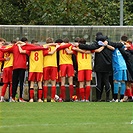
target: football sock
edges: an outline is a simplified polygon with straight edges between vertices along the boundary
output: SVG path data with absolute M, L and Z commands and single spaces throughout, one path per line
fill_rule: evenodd
M 114 100 L 118 99 L 118 94 L 114 94 Z
M 72 97 L 74 93 L 74 89 L 73 85 L 69 85 L 70 98 L 71 100 L 72 98 Z
M 12 83 L 10 83 L 10 97 L 12 97 Z
M 121 83 L 121 87 L 120 94 L 123 95 L 124 95 L 126 89 L 126 85 L 125 82 L 123 82 Z
M 47 86 L 43 86 L 43 89 L 44 99 L 47 99 L 48 87 Z
M 118 82 L 114 82 L 114 94 L 118 94 L 119 86 Z
M 51 98 L 54 99 L 55 98 L 56 90 L 56 86 L 52 86 L 51 89 Z
M 8 84 L 4 84 L 2 88 L 1 95 L 2 96 L 4 96 L 6 92 L 6 87 L 7 89 Z
M 85 88 L 86 94 L 85 92 L 86 95 L 85 96 L 86 100 L 88 100 L 90 96 L 90 92 L 91 90 L 90 86 L 86 86 L 86 90 Z
M 42 88 L 38 89 L 38 99 L 42 99 L 42 89 L 40 89 Z
M 30 88 L 30 99 L 33 99 L 34 97 L 34 89 L 32 88 Z
M 65 86 L 61 86 L 61 96 L 64 101 L 66 98 L 66 91 L 65 93 L 66 89 Z
M 80 99 L 79 92 L 79 88 L 76 88 L 76 93 L 78 101 Z
M 121 94 L 120 96 L 120 100 L 124 98 L 124 95 Z

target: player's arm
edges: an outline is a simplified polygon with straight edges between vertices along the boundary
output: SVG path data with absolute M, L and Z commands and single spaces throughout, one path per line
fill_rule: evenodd
M 107 44 L 109 43 L 107 41 L 101 42 L 103 41 L 98 41 L 98 45 L 102 46 L 94 51 L 96 52 L 100 52 L 106 47 L 111 50 L 112 50 L 112 51 L 116 49 L 112 46 Z
M 101 51 L 106 47 L 102 46 L 101 47 L 95 50 L 93 50 L 97 53 L 101 52 Z
M 84 53 L 88 54 L 92 52 L 89 50 L 83 50 L 77 47 L 73 47 L 72 49 L 78 52 Z
M 13 45 L 12 47 L 6 48 L 1 47 L 0 50 L 0 51 L 5 52 L 7 52 L 12 53 L 13 51 Z
M 27 51 L 22 49 L 20 44 L 18 44 L 18 48 L 20 53 L 27 53 L 25 52 Z
M 14 44 L 22 46 L 26 45 L 26 43 L 21 41 L 18 41 Z
M 53 51 L 49 51 L 48 54 L 51 55 L 55 53 L 56 51 L 60 46 L 61 45 L 56 44 L 56 46 L 54 50 Z
M 30 55 L 30 51 L 26 50 L 23 50 L 21 46 L 22 45 L 18 45 L 19 52 L 22 54 L 27 54 L 29 56 Z
M 5 61 L 7 59 L 1 58 L 0 57 L 0 61 Z
M 67 54 L 73 54 L 73 51 L 68 49 L 67 47 L 65 50 Z
M 84 53 L 88 54 L 92 52 L 89 50 L 83 50 L 77 47 L 75 47 L 71 48 L 77 52 Z
M 93 51 L 87 50 L 83 53 L 88 54 L 93 53 Z
M 45 45 L 48 47 L 51 46 L 56 46 L 58 44 L 56 43 L 49 43 Z
M 71 44 L 69 43 L 66 44 L 65 42 L 62 46 L 61 44 L 60 47 L 56 50 L 59 50 L 67 48 L 71 46 Z
M 116 49 L 114 47 L 110 45 L 106 45 L 107 48 L 113 51 Z

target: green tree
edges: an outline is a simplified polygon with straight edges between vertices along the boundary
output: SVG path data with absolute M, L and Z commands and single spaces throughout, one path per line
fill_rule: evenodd
M 0 7 L 1 5 L 0 14 L 0 20 L 1 18 L 0 24 L 11 24 L 40 25 L 120 25 L 120 0 L 101 0 L 103 1 L 97 0 L 4 0 L 0 0 Z M 123 24 L 126 25 L 132 25 L 133 21 L 133 2 L 128 0 L 124 0 L 124 20 Z

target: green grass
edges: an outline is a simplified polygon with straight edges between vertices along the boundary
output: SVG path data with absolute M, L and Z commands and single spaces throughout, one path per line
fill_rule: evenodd
M 6 102 L 8 103 L 0 103 L 0 133 L 55 133 L 133 133 L 133 124 L 131 124 L 131 120 L 133 120 L 133 103 L 119 103 L 95 102 L 83 103 L 79 102 L 49 103 L 10 103 Z

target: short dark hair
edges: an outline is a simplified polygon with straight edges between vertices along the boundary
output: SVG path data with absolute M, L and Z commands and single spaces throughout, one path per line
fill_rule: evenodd
M 3 38 L 0 38 L 0 42 L 3 42 L 1 41 L 5 42 L 7 41 Z
M 51 37 L 47 37 L 49 38 L 46 38 L 46 43 L 53 43 L 53 39 Z
M 80 37 L 76 37 L 74 41 L 77 42 L 79 42 L 80 41 Z
M 64 41 L 62 39 L 58 39 L 54 42 L 57 43 L 62 43 Z
M 122 35 L 124 36 L 121 36 L 121 40 L 125 42 L 129 39 L 128 38 L 126 35 Z
M 64 38 L 63 41 L 65 43 L 69 43 L 69 38 Z
M 11 43 L 14 44 L 18 41 L 16 40 L 11 40 Z
M 38 42 L 38 41 L 33 39 L 31 42 L 33 44 Z
M 80 38 L 79 43 L 86 44 L 86 40 L 84 38 Z
M 21 40 L 23 42 L 27 42 L 29 40 L 25 37 L 22 37 Z

